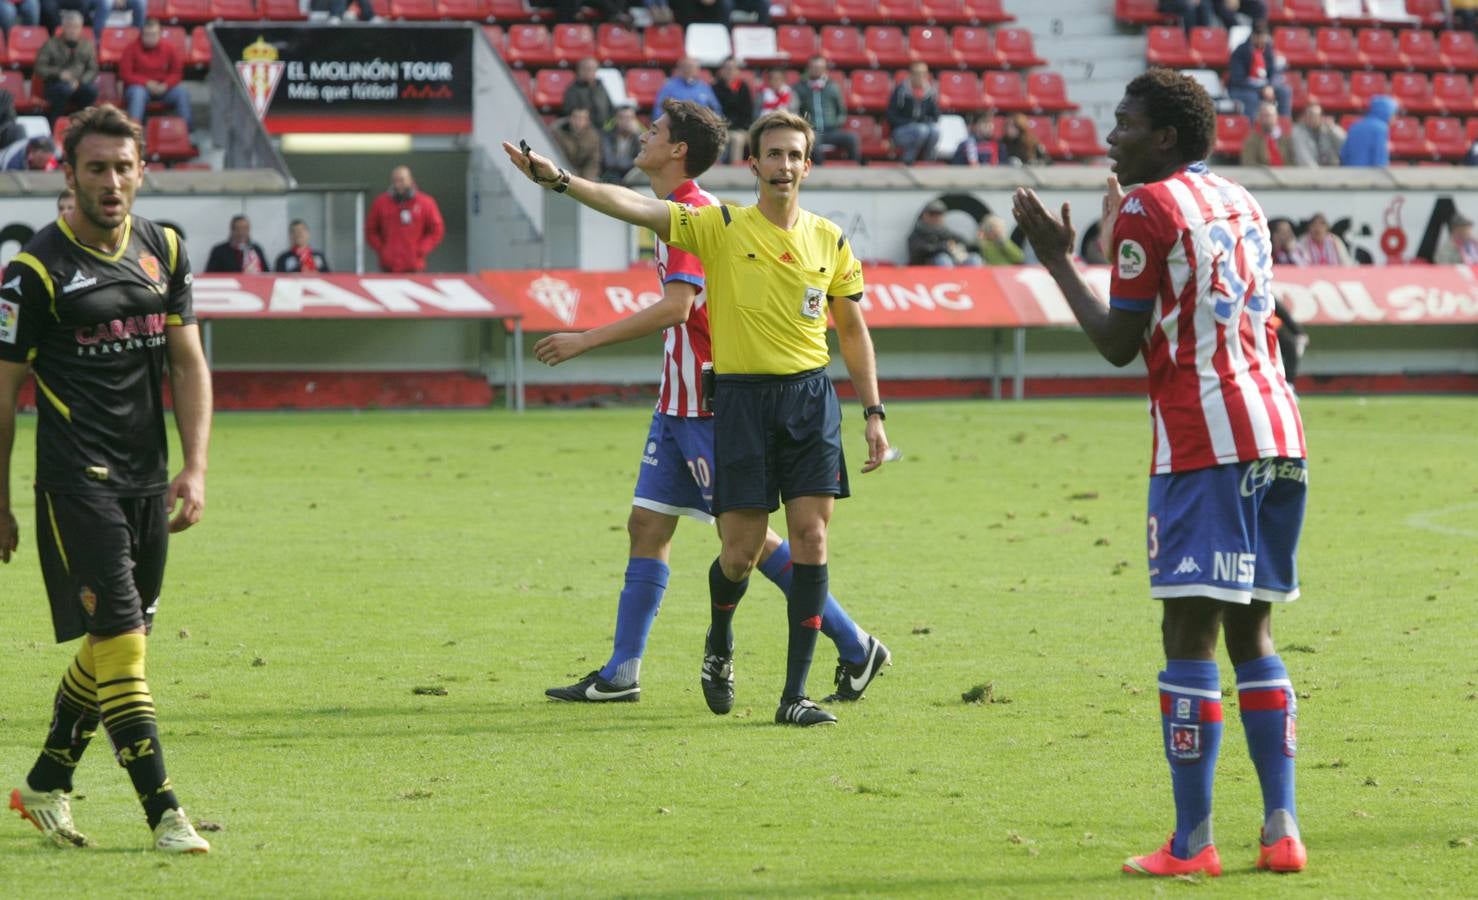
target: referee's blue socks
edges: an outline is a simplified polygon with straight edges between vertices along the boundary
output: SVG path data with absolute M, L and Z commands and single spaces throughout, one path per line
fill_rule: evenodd
M 840 658 L 846 662 L 856 664 L 866 659 L 865 633 L 860 630 L 833 596 L 828 592 L 822 612 L 821 631 L 836 645 Z M 788 541 L 784 541 L 759 566 L 760 571 L 783 591 L 788 598 L 792 580 L 792 559 Z
M 1219 671 L 1215 660 L 1170 660 L 1159 676 L 1159 690 L 1164 744 L 1167 759 L 1170 765 L 1176 813 L 1176 826 L 1171 849 L 1172 854 L 1181 859 L 1192 858 L 1212 842 L 1212 805 L 1213 783 L 1223 724 Z
M 1271 655 L 1245 662 L 1235 667 L 1240 717 L 1246 735 L 1249 751 L 1259 778 L 1265 807 L 1264 844 L 1269 845 L 1285 837 L 1299 838 L 1295 806 L 1296 698 L 1288 674 L 1280 657 Z
M 631 557 L 626 568 L 624 586 L 619 598 L 613 652 L 609 660 L 599 673 L 599 677 L 617 686 L 625 687 L 637 683 L 646 642 L 669 580 L 670 568 L 664 561 L 649 558 Z
M 806 683 L 818 633 L 821 627 L 821 615 L 828 592 L 828 570 L 825 564 L 815 565 L 792 563 L 792 583 L 787 595 L 787 606 L 789 625 L 789 636 L 787 660 L 787 675 L 782 702 L 806 696 Z
M 748 577 L 737 583 L 729 580 L 722 571 L 720 562 L 717 557 L 710 568 L 709 579 L 711 606 L 711 624 L 708 636 L 709 653 L 721 656 L 731 656 L 733 645 L 733 638 L 731 626 L 734 613 L 748 586 Z

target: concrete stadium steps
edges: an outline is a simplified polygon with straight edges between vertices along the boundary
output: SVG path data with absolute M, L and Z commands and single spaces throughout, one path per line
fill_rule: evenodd
M 1126 34 L 1119 31 L 1115 18 L 1113 0 L 1019 0 L 1008 5 L 1008 11 L 1017 17 L 1016 26 L 1030 29 L 1033 33 L 1037 53 L 1049 61 L 1047 69 L 1062 73 L 1067 83 L 1068 96 L 1081 107 L 1080 113 L 1094 119 L 1101 141 L 1113 126 L 1113 109 L 1121 97 L 1124 84 L 1145 69 L 1146 38 L 1143 33 Z

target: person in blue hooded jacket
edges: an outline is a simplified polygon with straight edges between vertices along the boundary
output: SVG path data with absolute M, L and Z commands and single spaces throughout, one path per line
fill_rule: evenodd
M 1389 162 L 1389 143 L 1390 121 L 1397 111 L 1399 105 L 1391 96 L 1378 95 L 1372 98 L 1368 113 L 1350 126 L 1340 157 L 1342 166 L 1387 166 Z

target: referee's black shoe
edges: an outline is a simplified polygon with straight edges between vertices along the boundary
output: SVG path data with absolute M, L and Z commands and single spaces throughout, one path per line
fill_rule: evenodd
M 836 691 L 825 698 L 823 702 L 850 702 L 860 700 L 871 681 L 879 675 L 884 666 L 891 665 L 891 655 L 889 649 L 874 637 L 869 636 L 863 661 L 854 665 L 839 659 L 835 672 Z
M 551 700 L 570 702 L 638 702 L 640 698 L 639 684 L 634 682 L 627 686 L 618 686 L 599 677 L 599 670 L 590 673 L 582 680 L 572 685 L 547 689 L 545 693 Z
M 837 720 L 835 716 L 818 706 L 806 697 L 783 699 L 776 713 L 775 720 L 777 724 L 805 727 L 836 724 Z
M 732 655 L 721 656 L 713 653 L 705 637 L 705 652 L 701 672 L 701 685 L 706 702 L 712 712 L 719 715 L 728 714 L 732 709 L 735 697 Z

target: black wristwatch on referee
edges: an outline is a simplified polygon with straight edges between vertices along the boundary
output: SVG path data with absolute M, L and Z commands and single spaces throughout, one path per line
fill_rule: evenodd
M 874 415 L 878 416 L 880 420 L 886 420 L 886 414 L 884 405 L 880 403 L 876 405 L 869 406 L 864 409 L 864 421 Z

